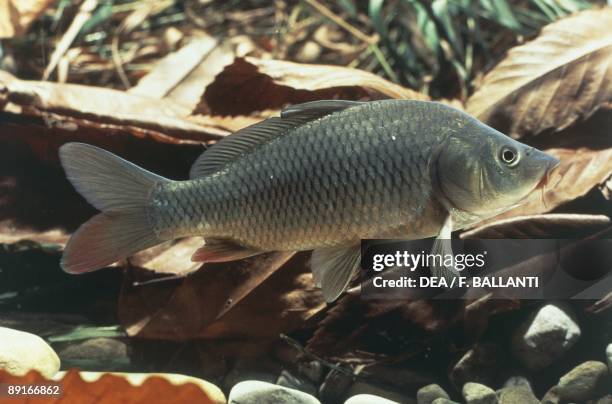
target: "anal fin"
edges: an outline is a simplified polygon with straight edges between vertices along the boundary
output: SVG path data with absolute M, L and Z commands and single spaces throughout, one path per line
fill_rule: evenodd
M 241 246 L 229 240 L 219 239 L 207 239 L 204 246 L 195 251 L 191 258 L 192 262 L 205 262 L 209 263 L 220 262 L 224 262 L 238 260 L 263 253 L 263 251 L 256 250 Z
M 347 287 L 354 273 L 358 270 L 360 264 L 361 246 L 359 244 L 350 247 L 328 248 L 317 249 L 313 251 L 311 265 L 314 279 L 316 284 L 321 287 L 324 299 L 328 302 L 332 302 L 337 299 L 340 295 Z

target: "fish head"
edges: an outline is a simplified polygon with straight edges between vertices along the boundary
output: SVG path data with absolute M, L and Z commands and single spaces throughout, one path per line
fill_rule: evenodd
M 481 218 L 489 217 L 515 206 L 525 199 L 534 189 L 546 187 L 552 174 L 559 165 L 559 160 L 553 156 L 517 141 L 474 119 L 470 119 L 460 130 L 453 133 L 441 147 L 434 169 L 437 186 L 442 202 L 450 209 L 456 209 L 472 217 Z

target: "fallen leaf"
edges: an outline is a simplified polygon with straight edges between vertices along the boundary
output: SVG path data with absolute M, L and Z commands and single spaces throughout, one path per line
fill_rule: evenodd
M 245 58 L 236 58 L 234 62 L 225 68 L 206 89 L 202 100 L 194 112 L 215 115 L 247 115 L 255 111 L 270 109 L 279 109 L 286 105 L 321 99 L 341 98 L 346 99 L 368 99 L 397 98 L 426 100 L 428 97 L 415 91 L 399 86 L 369 72 L 340 66 L 308 64 L 302 64 L 278 60 L 265 60 L 249 57 Z
M 158 140 L 176 144 L 177 140 L 186 139 L 203 141 L 216 140 L 229 133 L 213 128 L 207 128 L 191 122 L 187 118 L 190 114 L 190 109 L 168 100 L 162 100 L 130 94 L 126 92 L 110 89 L 73 84 L 61 84 L 45 82 L 20 80 L 5 72 L 0 71 L 0 107 L 20 114 L 43 116 L 56 121 L 58 125 L 62 125 L 76 131 L 78 126 L 76 119 L 108 125 L 127 125 L 158 132 Z M 170 135 L 178 139 L 169 139 Z
M 610 136 L 610 129 L 612 126 L 612 103 L 605 104 L 586 120 L 578 122 L 560 131 L 553 129 L 546 130 L 537 136 L 529 138 L 523 140 L 531 146 L 541 149 L 557 148 L 576 149 L 583 147 L 595 150 L 600 150 L 612 148 L 612 136 Z
M 152 70 L 138 82 L 138 84 L 130 89 L 129 93 L 156 98 L 165 98 L 187 107 L 191 110 L 195 108 L 206 87 L 213 81 L 215 76 L 227 65 L 233 61 L 233 52 L 210 36 L 197 37 L 177 51 L 169 54 L 154 65 Z
M 538 37 L 532 41 L 511 49 L 505 59 L 486 75 L 479 90 L 468 99 L 467 111 L 497 129 L 516 138 L 537 134 L 547 129 L 562 130 L 578 120 L 586 118 L 603 104 L 612 100 L 612 32 L 612 7 L 583 11 L 546 26 Z
M 291 258 L 292 253 L 273 253 L 258 256 L 235 262 L 206 265 L 180 282 L 162 282 L 139 286 L 133 286 L 134 278 L 127 279 L 120 299 L 119 316 L 129 335 L 150 338 L 163 338 L 181 340 L 192 338 L 249 337 L 276 337 L 281 332 L 287 332 L 294 329 L 324 306 L 320 293 L 314 286 L 305 254 Z M 136 272 L 140 282 L 145 274 Z
M 0 38 L 10 38 L 22 35 L 26 32 L 31 23 L 57 0 L 0 0 Z
M 459 301 L 459 304 L 451 304 L 447 301 L 437 300 L 377 299 L 363 299 L 358 295 L 350 295 L 346 294 L 327 312 L 322 320 L 318 322 L 316 330 L 306 345 L 306 350 L 330 359 L 343 361 L 361 352 L 371 355 L 389 355 L 394 358 L 398 359 L 401 351 L 404 355 L 416 355 L 425 349 L 427 339 L 437 333 L 445 332 L 461 318 L 465 301 Z
M 583 238 L 598 232 L 612 225 L 612 221 L 608 216 L 602 215 L 576 214 L 546 214 L 544 215 L 523 216 L 500 220 L 462 233 L 459 238 L 466 239 L 470 238 L 485 239 L 518 239 L 525 238 L 529 239 L 538 238 Z
M 0 382 L 4 384 L 21 385 L 60 385 L 62 393 L 56 396 L 50 395 L 33 400 L 53 404 L 64 404 L 73 403 L 86 404 L 143 403 L 194 402 L 206 404 L 220 404 L 225 403 L 225 398 L 219 388 L 203 380 L 188 376 L 172 374 L 156 373 L 152 374 L 83 372 L 72 370 L 68 372 L 60 372 L 51 380 L 46 379 L 34 370 L 21 377 L 13 376 L 0 369 Z M 14 398 L 8 402 L 16 402 Z

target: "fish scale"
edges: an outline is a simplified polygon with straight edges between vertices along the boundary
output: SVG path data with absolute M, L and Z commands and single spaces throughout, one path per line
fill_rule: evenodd
M 189 181 L 172 181 L 156 175 L 94 146 L 72 143 L 61 146 L 60 157 L 68 178 L 85 198 L 102 212 L 85 224 L 70 238 L 60 263 L 67 272 L 80 273 L 95 270 L 164 241 L 184 236 L 203 236 L 206 243 L 191 256 L 194 261 L 215 262 L 231 261 L 269 251 L 313 249 L 311 264 L 314 278 L 327 301 L 333 301 L 345 290 L 359 266 L 359 240 L 363 238 L 421 238 L 437 235 L 431 253 L 444 255 L 452 253 L 450 240 L 452 231 L 499 213 L 520 202 L 534 189 L 547 183 L 550 173 L 560 163 L 555 158 L 516 141 L 485 125 L 461 111 L 438 103 L 404 100 L 385 100 L 366 103 L 337 100 L 324 100 L 289 107 L 276 117 L 238 131 L 203 153 L 193 165 Z M 442 265 L 431 268 L 433 274 L 449 280 L 459 274 L 453 268 Z
M 214 176 L 169 185 L 158 191 L 158 199 L 169 198 L 169 204 L 181 204 L 183 209 L 159 211 L 159 228 L 164 228 L 164 238 L 203 234 L 210 238 L 234 240 L 250 247 L 265 250 L 303 250 L 323 245 L 330 246 L 355 243 L 362 237 L 382 237 L 392 228 L 401 228 L 404 237 L 431 236 L 443 219 L 438 209 L 432 206 L 428 163 L 433 145 L 442 141 L 445 134 L 432 133 L 425 140 L 419 124 L 404 120 L 401 108 L 382 110 L 370 104 L 360 110 L 360 120 L 356 121 L 353 109 L 325 117 L 292 130 L 289 134 L 280 136 L 230 164 Z M 413 225 L 417 219 L 428 226 Z M 432 215 L 427 218 L 420 217 L 423 213 Z M 184 212 L 196 212 L 195 216 Z

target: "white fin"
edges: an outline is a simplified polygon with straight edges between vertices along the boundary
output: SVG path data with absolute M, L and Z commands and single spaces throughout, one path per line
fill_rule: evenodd
M 445 256 L 453 255 L 451 240 L 451 236 L 453 224 L 451 215 L 449 214 L 445 220 L 443 225 L 438 235 L 434 241 L 431 253 L 435 255 L 440 255 L 443 261 Z M 459 272 L 452 266 L 445 266 L 442 261 L 441 266 L 435 265 L 430 268 L 432 276 L 444 277 L 449 286 L 453 278 L 459 276 Z
M 192 255 L 191 260 L 195 262 L 224 262 L 237 260 L 264 253 L 261 251 L 247 248 L 234 243 L 228 240 L 211 239 L 207 239 L 204 246 L 200 248 Z
M 60 148 L 60 159 L 69 180 L 84 198 L 103 213 L 97 215 L 83 225 L 73 234 L 66 247 L 61 262 L 62 269 L 70 273 L 81 273 L 96 270 L 127 257 L 133 253 L 145 249 L 162 242 L 154 233 L 149 224 L 145 206 L 152 187 L 159 182 L 170 181 L 143 169 L 111 153 L 97 147 L 80 143 L 68 143 Z
M 260 145 L 286 133 L 291 130 L 317 118 L 363 103 L 353 101 L 333 100 L 324 100 L 294 105 L 282 111 L 280 117 L 273 117 L 242 129 L 224 138 L 200 155 L 193 165 L 190 171 L 190 178 L 197 178 L 209 175 L 220 170 L 230 162 L 251 151 Z
M 326 248 L 314 250 L 312 254 L 311 266 L 315 283 L 322 288 L 323 298 L 328 302 L 332 302 L 337 299 L 340 295 L 347 287 L 352 277 L 358 269 L 360 264 L 361 248 L 360 244 L 351 247 L 331 248 Z

